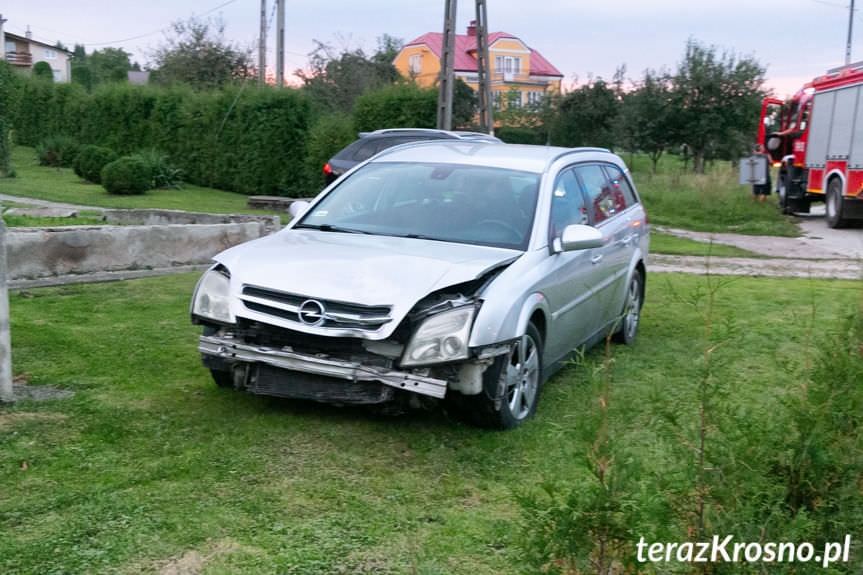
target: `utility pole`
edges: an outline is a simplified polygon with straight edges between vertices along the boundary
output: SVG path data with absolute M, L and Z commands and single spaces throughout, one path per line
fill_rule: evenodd
M 3 30 L 3 24 L 9 20 L 3 18 L 2 14 L 0 14 L 0 60 L 5 60 L 6 58 L 5 38 L 5 34 Z
M 854 14 L 854 10 L 855 0 L 850 0 L 849 15 L 848 32 L 846 48 L 845 61 L 845 65 L 851 64 L 852 36 L 853 22 Z
M 454 70 L 455 22 L 457 7 L 457 0 L 446 0 L 442 44 L 441 67 L 439 85 L 439 95 L 437 115 L 437 129 L 452 130 L 452 121 Z
M 489 61 L 488 44 L 488 33 L 486 0 L 476 0 L 477 65 L 479 86 L 478 94 L 480 131 L 486 132 L 490 135 L 494 135 L 493 112 L 491 97 L 491 69 Z
M 285 12 L 285 0 L 277 0 L 277 72 L 276 71 L 277 84 L 280 89 L 284 84 L 284 34 Z
M 0 402 L 12 402 L 14 398 L 12 382 L 10 334 L 9 309 L 7 282 L 6 233 L 6 225 L 0 218 Z
M 261 0 L 260 7 L 260 28 L 259 37 L 258 80 L 259 86 L 263 86 L 265 84 L 266 76 L 266 37 L 267 33 L 266 10 L 266 0 Z

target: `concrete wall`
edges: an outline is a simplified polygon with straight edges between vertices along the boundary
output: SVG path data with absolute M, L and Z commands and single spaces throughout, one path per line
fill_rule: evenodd
M 212 256 L 227 248 L 269 234 L 270 230 L 264 221 L 189 225 L 111 226 L 86 226 L 46 228 L 10 228 L 6 236 L 9 280 L 29 279 L 120 270 L 151 269 L 168 269 L 174 267 L 209 263 Z
M 189 212 L 177 210 L 149 209 L 103 209 L 102 214 L 106 222 L 126 225 L 131 224 L 148 225 L 197 224 L 220 224 L 258 222 L 263 226 L 263 234 L 273 233 L 281 229 L 280 217 L 249 214 L 216 214 Z

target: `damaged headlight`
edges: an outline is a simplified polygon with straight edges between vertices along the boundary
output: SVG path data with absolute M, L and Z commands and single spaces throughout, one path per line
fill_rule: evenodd
M 235 318 L 230 308 L 230 275 L 224 267 L 218 266 L 204 273 L 198 283 L 192 301 L 191 312 L 193 316 L 226 324 L 235 324 Z
M 413 366 L 453 361 L 468 358 L 468 342 L 471 328 L 476 309 L 474 306 L 464 306 L 430 316 L 423 321 L 410 340 L 401 362 L 401 366 Z

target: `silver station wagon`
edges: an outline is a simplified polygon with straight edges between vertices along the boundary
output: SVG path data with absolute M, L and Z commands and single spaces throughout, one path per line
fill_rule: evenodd
M 611 334 L 625 344 L 635 340 L 644 295 L 649 234 L 647 218 L 622 159 L 604 149 L 574 149 L 454 141 L 411 143 L 384 151 L 346 173 L 310 203 L 295 202 L 292 222 L 281 232 L 222 251 L 198 282 L 191 305 L 192 321 L 204 326 L 198 348 L 217 385 L 258 394 L 345 404 L 397 403 L 424 408 L 445 399 L 450 410 L 481 426 L 511 429 L 534 414 L 542 385 L 578 346 L 589 346 Z

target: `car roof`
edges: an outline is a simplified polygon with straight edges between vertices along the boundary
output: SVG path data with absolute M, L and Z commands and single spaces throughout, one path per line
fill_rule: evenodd
M 592 153 L 592 156 L 601 156 L 602 160 L 620 163 L 616 155 L 603 148 L 569 148 L 546 146 L 490 143 L 476 140 L 437 140 L 404 144 L 382 151 L 370 161 L 374 163 L 391 162 L 414 162 L 462 164 L 503 168 L 538 173 L 542 173 L 554 161 L 565 156 Z

